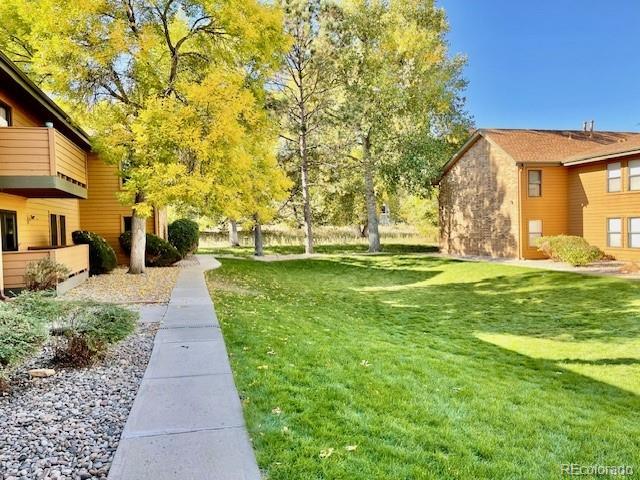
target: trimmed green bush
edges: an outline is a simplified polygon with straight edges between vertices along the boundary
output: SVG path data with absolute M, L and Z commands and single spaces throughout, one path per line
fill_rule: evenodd
M 199 241 L 199 227 L 197 223 L 189 219 L 180 219 L 171 223 L 168 227 L 168 235 L 169 241 L 180 253 L 183 259 L 187 255 L 193 253 L 197 250 Z
M 575 266 L 584 266 L 596 261 L 600 260 L 604 257 L 604 253 L 598 248 L 589 244 L 583 237 L 561 235 L 553 236 L 541 237 L 538 242 L 538 250 L 542 252 L 553 260 L 565 262 Z
M 117 265 L 117 259 L 115 251 L 106 241 L 103 237 L 95 233 L 87 231 L 74 231 L 71 236 L 75 245 L 84 244 L 89 244 L 90 275 L 93 276 L 111 272 Z
M 181 256 L 178 250 L 168 242 L 152 234 L 146 234 L 145 265 L 152 267 L 161 267 L 170 266 L 181 260 Z M 124 232 L 119 238 L 120 244 L 126 253 L 130 255 L 131 249 L 131 232 Z
M 49 258 L 42 258 L 42 259 L 28 263 L 25 270 L 24 279 L 27 290 L 36 291 L 52 290 L 56 288 L 57 284 L 66 279 L 70 273 L 69 269 L 65 266 Z

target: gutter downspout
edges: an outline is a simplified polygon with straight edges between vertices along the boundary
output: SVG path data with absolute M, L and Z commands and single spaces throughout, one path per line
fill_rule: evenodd
M 516 163 L 518 171 L 518 191 L 517 200 L 518 222 L 518 257 L 520 260 L 524 259 L 523 246 L 523 234 L 522 236 L 523 228 L 522 201 L 523 165 L 524 167 L 523 163 Z

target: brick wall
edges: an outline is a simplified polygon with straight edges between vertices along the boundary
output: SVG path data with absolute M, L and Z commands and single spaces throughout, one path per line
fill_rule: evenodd
M 444 253 L 459 255 L 478 255 L 496 257 L 518 257 L 518 170 L 514 160 L 500 149 L 481 136 L 445 175 L 440 184 L 439 203 L 440 237 L 441 248 Z

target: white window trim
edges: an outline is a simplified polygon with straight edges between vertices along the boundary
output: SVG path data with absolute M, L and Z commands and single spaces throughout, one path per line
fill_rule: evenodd
M 640 234 L 640 230 L 636 232 L 632 231 L 631 227 L 632 221 L 632 220 L 636 220 L 640 221 L 640 216 L 636 217 L 629 217 L 627 220 L 627 242 L 628 248 L 638 249 L 640 246 L 633 246 L 632 243 L 632 235 L 636 235 Z
M 537 248 L 537 245 L 532 240 L 532 234 L 536 240 L 544 236 L 543 233 L 543 221 L 540 219 L 530 219 L 527 223 L 528 231 L 527 229 L 528 235 L 528 243 L 530 248 Z M 535 231 L 535 232 L 531 230 L 531 222 L 539 222 L 540 227 L 539 231 Z
M 624 248 L 623 239 L 623 221 L 622 217 L 608 217 L 606 220 L 607 242 L 607 247 L 612 248 Z M 618 220 L 619 224 L 619 231 L 612 231 L 610 228 L 610 222 L 613 220 Z M 611 235 L 618 235 L 620 240 L 618 246 L 613 246 L 611 240 Z
M 629 160 L 628 164 L 628 170 L 629 174 L 628 177 L 628 187 L 629 191 L 640 191 L 640 188 L 632 188 L 632 179 L 635 178 L 640 178 L 640 159 L 635 159 L 633 160 Z M 632 168 L 636 168 L 638 171 L 638 173 L 632 174 Z M 630 166 L 634 163 L 638 165 L 635 167 Z
M 623 191 L 622 176 L 622 162 L 613 162 L 607 164 L 607 193 L 618 193 Z M 615 190 L 611 190 L 611 180 L 619 180 L 619 189 Z M 617 168 L 614 169 L 610 167 L 617 165 Z M 617 172 L 616 176 L 611 174 Z

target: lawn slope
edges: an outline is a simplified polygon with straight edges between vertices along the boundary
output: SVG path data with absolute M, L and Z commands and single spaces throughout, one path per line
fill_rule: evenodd
M 271 263 L 225 259 L 221 268 L 208 274 L 210 288 L 218 311 L 260 466 L 271 480 L 326 479 L 538 479 L 561 478 L 560 465 L 565 463 L 640 466 L 640 346 L 639 283 L 482 263 L 458 262 L 404 254 L 369 257 L 344 257 Z

